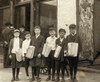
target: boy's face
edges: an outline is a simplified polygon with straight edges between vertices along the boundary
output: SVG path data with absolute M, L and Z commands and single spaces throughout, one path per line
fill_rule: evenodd
M 26 29 L 23 28 L 19 28 L 20 32 L 22 32 Z
M 49 31 L 50 36 L 54 37 L 56 33 L 55 30 L 51 30 L 53 31 Z
M 76 30 L 77 29 L 70 29 L 70 34 L 75 34 Z
M 19 37 L 20 33 L 19 32 L 15 32 L 14 35 L 15 37 Z
M 35 34 L 40 34 L 41 30 L 38 28 L 37 28 L 34 30 Z
M 31 37 L 31 35 L 30 34 L 26 34 L 25 37 L 26 39 L 30 39 Z
M 64 38 L 65 34 L 65 32 L 59 32 L 59 34 L 60 38 Z

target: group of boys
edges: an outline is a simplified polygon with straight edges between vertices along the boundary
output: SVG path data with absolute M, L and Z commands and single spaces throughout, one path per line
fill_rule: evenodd
M 46 81 L 56 81 L 56 82 L 60 81 L 60 70 L 61 70 L 62 74 L 62 79 L 61 81 L 64 82 L 65 82 L 64 73 L 66 68 L 66 64 L 69 63 L 70 71 L 70 76 L 71 76 L 70 80 L 71 82 L 75 82 L 77 81 L 76 77 L 78 64 L 78 59 L 79 53 L 77 55 L 76 57 L 67 56 L 68 53 L 67 48 L 69 42 L 74 42 L 79 44 L 78 53 L 79 51 L 80 53 L 81 48 L 80 47 L 80 42 L 79 37 L 76 33 L 76 26 L 75 24 L 71 24 L 69 27 L 70 31 L 70 34 L 65 38 L 66 31 L 63 28 L 59 29 L 59 38 L 56 37 L 56 31 L 54 27 L 50 27 L 49 30 L 49 35 L 50 35 L 46 40 L 46 44 L 51 47 L 51 50 L 48 57 L 44 58 L 46 59 L 46 63 L 48 70 L 48 79 L 47 77 Z M 18 81 L 19 81 L 19 73 L 22 61 L 20 62 L 17 61 L 16 57 L 16 53 L 18 49 L 22 48 L 22 53 L 23 59 L 25 62 L 25 67 L 27 79 L 31 81 L 29 82 L 32 82 L 36 80 L 38 82 L 42 81 L 41 80 L 40 76 L 39 78 L 40 73 L 40 69 L 41 63 L 42 52 L 45 40 L 43 36 L 41 34 L 41 28 L 38 26 L 37 25 L 34 29 L 35 36 L 31 36 L 30 32 L 25 32 L 25 38 L 24 42 L 19 36 L 20 36 L 20 31 L 17 29 L 14 30 L 14 38 L 10 41 L 8 53 L 9 57 L 12 61 L 12 73 L 13 77 L 11 81 L 11 82 Z M 34 46 L 35 48 L 34 54 L 33 58 L 30 59 L 26 57 L 27 51 L 27 50 L 29 46 Z M 54 55 L 57 45 L 61 46 L 62 48 L 58 57 L 59 58 L 55 58 Z M 28 69 L 29 65 L 31 66 L 32 70 L 32 77 L 30 80 L 29 75 Z M 55 79 L 55 71 L 57 68 L 57 76 Z M 16 71 L 17 68 L 17 73 Z M 66 61 L 67 60 L 69 61 Z

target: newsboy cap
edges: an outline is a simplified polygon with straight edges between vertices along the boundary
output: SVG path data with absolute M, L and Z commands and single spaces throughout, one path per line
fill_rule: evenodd
M 74 24 L 70 24 L 69 29 L 76 29 L 76 25 Z
M 19 32 L 20 32 L 17 28 L 16 30 L 15 28 L 14 33 Z

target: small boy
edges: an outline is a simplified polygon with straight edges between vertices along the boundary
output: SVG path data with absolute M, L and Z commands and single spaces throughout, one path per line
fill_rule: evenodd
M 23 41 L 22 48 L 22 52 L 23 58 L 25 61 L 25 69 L 27 78 L 26 78 L 28 81 L 29 77 L 29 71 L 28 73 L 29 63 L 30 59 L 26 57 L 26 54 L 28 49 L 31 44 L 31 36 L 30 32 L 26 31 L 25 34 L 25 40 Z
M 58 57 L 57 59 L 56 57 L 56 61 L 57 71 L 57 77 L 56 82 L 60 81 L 59 77 L 60 71 L 61 68 L 62 74 L 62 81 L 60 82 L 65 82 L 64 76 L 64 72 L 66 67 L 66 64 L 64 63 L 66 63 L 64 55 L 64 51 L 65 41 L 65 37 L 66 31 L 65 30 L 61 28 L 59 31 L 59 37 L 56 41 L 56 45 L 58 46 L 62 46 L 60 47 L 62 48 Z
M 46 58 L 47 62 L 48 74 L 48 78 L 45 80 L 47 81 L 51 80 L 51 74 L 52 74 L 52 81 L 55 81 L 55 60 L 54 55 L 56 47 L 56 38 L 57 40 L 56 36 L 56 32 L 54 28 L 55 27 L 51 27 L 49 28 L 49 32 L 50 36 L 46 39 L 46 43 L 50 48 L 51 46 L 51 51 L 48 57 Z M 51 69 L 52 69 L 52 73 L 51 73 Z
M 68 51 L 68 43 L 78 43 L 78 51 L 77 56 L 73 57 L 75 56 L 68 56 L 69 64 L 70 69 L 71 81 L 77 82 L 76 77 L 78 64 L 79 54 L 81 50 L 80 40 L 79 37 L 76 33 L 76 25 L 75 24 L 71 24 L 69 27 L 70 33 L 67 37 L 66 39 L 66 43 L 64 51 L 65 54 L 69 54 Z
M 9 46 L 9 48 L 8 55 L 9 53 L 9 58 L 12 59 L 12 73 L 13 77 L 11 81 L 12 82 L 16 81 L 14 80 L 18 81 L 19 80 L 19 76 L 18 78 L 21 64 L 21 62 L 17 61 L 16 54 L 18 53 L 16 53 L 22 46 L 22 41 L 19 37 L 20 34 L 18 29 L 15 29 L 14 32 L 14 37 L 15 38 L 11 39 Z M 17 68 L 16 77 L 15 79 L 15 71 Z
M 44 43 L 44 37 L 41 35 L 40 34 L 41 31 L 40 26 L 36 26 L 34 30 L 35 34 L 36 35 L 32 37 L 32 44 L 35 48 L 34 55 L 32 59 L 30 60 L 30 64 L 32 68 L 32 79 L 29 81 L 32 82 L 35 80 L 34 76 L 38 76 L 36 77 L 37 81 L 38 82 L 42 81 L 41 80 L 39 77 L 40 72 L 41 58 L 42 51 Z

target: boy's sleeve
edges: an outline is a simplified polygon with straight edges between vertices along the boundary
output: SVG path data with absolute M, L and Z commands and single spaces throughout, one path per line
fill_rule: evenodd
M 47 36 L 46 43 L 47 45 L 48 43 L 48 38 Z
M 22 47 L 22 56 L 24 56 L 24 42 L 23 40 Z
M 24 40 L 20 39 L 21 43 L 20 47 L 22 48 L 22 45 L 23 41 Z
M 61 46 L 58 41 L 58 39 L 56 39 L 56 48 L 58 44 L 60 46 Z
M 12 40 L 11 38 L 9 45 L 8 49 L 9 47 L 8 51 L 8 55 L 12 54 L 11 53 L 12 47 Z
M 39 53 L 42 53 L 43 48 L 44 44 L 44 39 L 45 41 L 44 37 L 40 38 L 43 39 L 41 41 L 41 45 L 39 51 Z
M 64 50 L 68 50 L 67 43 L 68 45 L 68 35 L 65 40 Z

